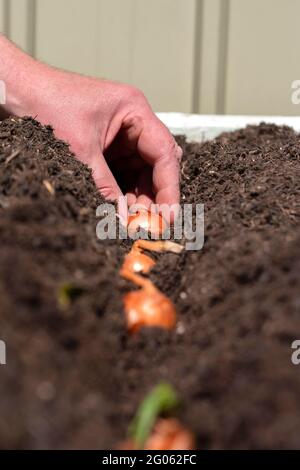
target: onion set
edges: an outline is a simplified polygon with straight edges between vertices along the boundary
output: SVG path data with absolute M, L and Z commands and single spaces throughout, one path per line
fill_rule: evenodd
M 160 327 L 166 329 L 171 329 L 175 327 L 176 321 L 176 310 L 174 305 L 170 299 L 165 295 L 148 279 L 138 273 L 148 274 L 155 264 L 154 260 L 143 252 L 143 250 L 158 252 L 167 252 L 180 253 L 183 248 L 182 246 L 170 241 L 152 241 L 140 239 L 135 241 L 130 252 L 126 256 L 120 272 L 122 277 L 134 283 L 139 289 L 125 294 L 123 301 L 128 328 L 130 332 L 136 332 L 142 327 Z

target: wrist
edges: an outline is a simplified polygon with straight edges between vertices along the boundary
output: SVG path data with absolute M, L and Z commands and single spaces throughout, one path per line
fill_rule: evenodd
M 37 104 L 38 92 L 40 86 L 39 82 L 41 79 L 42 70 L 38 66 L 38 64 L 33 61 L 29 64 L 20 64 L 12 69 L 12 73 L 6 82 L 6 103 L 4 107 L 9 113 L 20 117 L 26 115 L 32 115 Z
M 19 116 L 30 114 L 33 104 L 35 100 L 38 87 L 38 82 L 43 72 L 44 65 L 38 62 L 19 49 L 2 36 L 0 36 L 0 80 L 4 81 L 6 96 L 6 100 L 3 109 L 7 112 L 14 115 Z

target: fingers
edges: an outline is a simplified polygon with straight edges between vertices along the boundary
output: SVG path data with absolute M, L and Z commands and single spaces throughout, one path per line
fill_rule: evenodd
M 124 190 L 128 196 L 129 205 L 137 203 L 148 207 L 153 202 L 159 205 L 173 206 L 178 205 L 180 200 L 179 181 L 179 163 L 182 155 L 182 151 L 169 131 L 153 112 L 143 96 L 139 95 L 134 105 L 134 111 L 127 114 L 122 123 L 122 127 L 118 134 L 117 145 L 107 149 L 105 156 L 111 159 L 110 163 L 115 167 L 115 171 L 124 175 L 129 172 L 125 179 Z M 94 177 L 97 185 L 103 196 L 107 199 L 115 199 L 121 195 L 121 191 L 103 156 L 94 162 Z M 135 159 L 131 159 L 132 163 L 136 162 L 139 166 L 135 170 L 130 166 L 127 157 L 120 162 L 121 151 L 115 152 L 121 144 L 123 156 L 137 155 Z M 177 214 L 171 212 L 171 216 L 168 208 L 168 220 L 173 221 Z M 144 160 L 145 168 L 141 168 L 141 160 Z M 131 178 L 137 179 L 133 184 L 129 183 Z M 142 175 L 136 177 L 140 170 Z M 121 183 L 123 188 L 123 179 Z
M 136 204 L 137 200 L 137 199 L 136 195 L 132 192 L 127 192 L 126 194 L 128 206 L 129 207 L 135 204 Z
M 151 204 L 155 203 L 155 198 L 152 187 L 153 187 L 152 175 L 153 171 L 151 167 L 146 164 L 140 174 L 137 185 L 137 199 L 136 203 L 147 208 L 149 208 Z
M 104 158 L 101 154 L 100 156 L 92 160 L 91 166 L 93 171 L 93 177 L 97 187 L 104 198 L 108 200 L 117 200 L 122 193 L 115 179 Z
M 124 197 L 114 177 L 105 160 L 103 155 L 101 154 L 96 157 L 92 159 L 91 164 L 90 164 L 93 172 L 93 176 L 95 183 L 101 194 L 106 200 L 111 201 L 118 201 L 118 211 L 121 218 L 126 219 L 127 217 L 127 206 L 124 202 Z
M 157 204 L 168 204 L 170 205 L 179 203 L 180 194 L 179 193 L 179 162 L 174 155 L 176 155 L 176 149 L 175 149 L 157 159 L 154 163 L 153 172 L 153 189 L 156 195 L 156 200 Z
M 180 199 L 179 180 L 179 167 L 182 151 L 166 127 L 157 119 L 154 114 L 143 129 L 138 141 L 138 150 L 140 155 L 153 167 L 152 182 L 152 188 L 155 194 L 155 203 L 162 204 L 172 205 L 179 204 Z

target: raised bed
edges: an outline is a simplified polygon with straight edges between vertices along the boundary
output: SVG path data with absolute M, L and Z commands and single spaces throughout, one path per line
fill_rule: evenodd
M 152 387 L 163 380 L 173 385 L 183 402 L 177 418 L 196 435 L 197 448 L 287 448 L 300 446 L 299 371 L 291 361 L 291 342 L 298 338 L 300 330 L 299 275 L 300 268 L 299 175 L 300 139 L 293 129 L 265 124 L 225 134 L 210 142 L 193 144 L 179 138 L 184 150 L 181 187 L 183 202 L 205 203 L 205 244 L 202 251 L 161 254 L 149 278 L 176 304 L 178 320 L 175 330 L 143 329 L 134 335 L 127 334 L 122 299 L 131 284 L 119 277 L 119 270 L 131 241 L 97 241 L 95 209 L 102 200 L 96 190 L 89 170 L 71 155 L 66 145 L 54 138 L 51 130 L 29 119 L 9 120 L 0 123 L 0 333 L 7 346 L 7 365 L 1 367 L 0 448 L 112 448 L 123 439 L 139 403 Z

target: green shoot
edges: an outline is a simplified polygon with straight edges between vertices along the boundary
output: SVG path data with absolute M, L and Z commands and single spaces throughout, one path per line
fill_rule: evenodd
M 176 392 L 172 386 L 166 382 L 162 382 L 155 387 L 146 397 L 140 405 L 131 425 L 129 431 L 130 436 L 135 442 L 139 449 L 143 449 L 145 443 L 152 430 L 156 420 L 160 415 L 168 413 L 175 409 L 179 404 L 179 400 Z
M 58 290 L 58 302 L 61 308 L 65 309 L 69 307 L 71 305 L 72 301 L 76 299 L 83 293 L 84 289 L 81 287 L 73 285 L 69 283 L 64 283 L 66 284 L 61 285 Z

